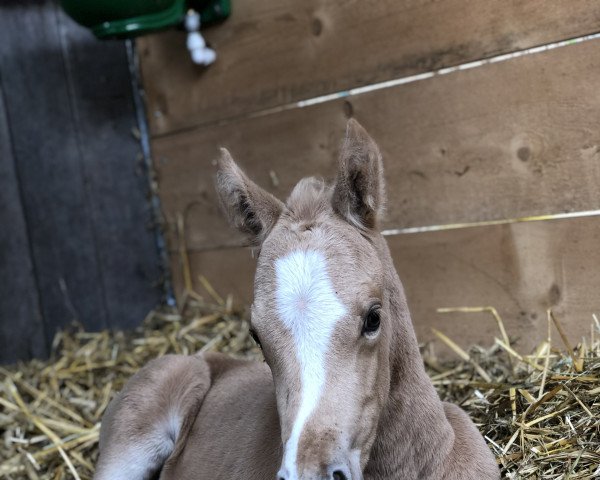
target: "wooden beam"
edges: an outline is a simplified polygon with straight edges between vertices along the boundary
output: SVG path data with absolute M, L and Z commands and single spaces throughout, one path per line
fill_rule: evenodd
M 440 314 L 435 311 L 441 307 L 461 307 L 494 306 L 502 316 L 508 333 L 515 341 L 515 349 L 526 354 L 546 337 L 546 308 L 552 308 L 574 346 L 584 336 L 589 336 L 592 314 L 600 311 L 597 299 L 600 286 L 597 259 L 600 240 L 600 216 L 582 218 L 531 222 L 392 236 L 387 239 L 399 275 L 404 285 L 414 324 L 420 341 L 433 341 L 432 327 L 442 331 L 463 347 L 473 344 L 492 345 L 495 336 L 500 337 L 498 327 L 490 314 Z M 232 293 L 237 304 L 249 305 L 252 300 L 252 289 L 255 264 L 249 249 L 237 248 L 190 253 L 190 259 L 194 288 L 203 295 L 208 296 L 197 278 L 203 274 L 222 297 Z M 173 255 L 174 279 L 179 292 L 183 289 L 179 256 Z M 555 334 L 556 345 L 560 345 L 560 338 Z
M 313 97 L 436 69 L 595 32 L 600 29 L 600 11 L 593 0 L 563 0 L 550 2 L 542 0 L 449 0 L 432 2 L 428 0 L 388 0 L 355 2 L 323 0 L 241 0 L 233 2 L 232 17 L 221 25 L 205 30 L 207 40 L 218 52 L 218 61 L 207 69 L 193 66 L 186 49 L 184 32 L 169 32 L 143 37 L 138 40 L 149 108 L 149 117 L 153 134 L 160 135 L 195 126 L 232 118 Z
M 597 82 L 600 72 L 599 39 L 514 59 L 326 103 L 217 126 L 196 129 L 155 139 L 153 143 L 164 209 L 173 241 L 177 214 L 186 215 L 188 247 L 192 250 L 241 245 L 240 237 L 232 234 L 217 206 L 212 178 L 218 147 L 226 146 L 252 178 L 281 198 L 285 198 L 297 181 L 307 175 L 333 176 L 336 157 L 349 112 L 365 125 L 382 149 L 388 186 L 388 204 L 385 228 L 401 228 L 476 222 L 587 210 L 600 210 L 600 137 L 597 129 L 600 107 Z

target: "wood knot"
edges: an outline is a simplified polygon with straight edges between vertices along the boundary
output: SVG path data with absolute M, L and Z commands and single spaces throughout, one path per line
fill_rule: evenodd
M 350 101 L 346 100 L 343 105 L 344 115 L 347 117 L 345 118 L 349 118 L 353 117 L 354 112 L 352 103 Z
M 529 147 L 525 146 L 524 147 L 520 147 L 517 151 L 517 156 L 521 161 L 526 162 L 530 159 L 531 155 L 531 151 Z
M 318 36 L 322 33 L 323 25 L 320 19 L 316 18 L 314 18 L 311 23 L 311 29 L 312 33 L 314 36 Z

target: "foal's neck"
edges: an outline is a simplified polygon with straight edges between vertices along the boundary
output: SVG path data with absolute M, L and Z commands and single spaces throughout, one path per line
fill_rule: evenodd
M 381 238 L 380 254 L 384 264 L 387 292 L 389 296 L 391 320 L 395 324 L 390 359 L 391 388 L 388 401 L 382 412 L 377 435 L 366 472 L 368 478 L 404 478 L 408 475 L 414 478 L 426 478 L 430 472 L 435 470 L 451 450 L 454 440 L 454 432 L 446 417 L 442 403 L 425 370 L 408 310 L 403 289 L 395 269 L 385 241 Z

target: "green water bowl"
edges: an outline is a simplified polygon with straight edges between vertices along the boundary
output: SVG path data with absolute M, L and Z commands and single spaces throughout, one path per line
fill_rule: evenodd
M 170 28 L 181 24 L 187 9 L 193 8 L 201 14 L 203 25 L 214 23 L 223 20 L 230 15 L 230 0 L 100 0 L 61 0 L 62 7 L 76 22 L 88 28 L 99 38 L 129 38 L 155 31 Z

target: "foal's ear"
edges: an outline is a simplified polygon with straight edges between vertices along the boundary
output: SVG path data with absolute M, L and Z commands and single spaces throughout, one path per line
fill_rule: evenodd
M 346 135 L 341 151 L 337 178 L 333 195 L 333 206 L 336 212 L 350 223 L 363 230 L 376 229 L 384 208 L 385 198 L 385 188 L 381 155 L 376 144 L 363 127 L 355 119 L 350 119 L 347 124 Z
M 216 178 L 216 187 L 220 202 L 231 224 L 244 234 L 253 245 L 260 245 L 276 223 L 284 207 L 283 203 L 251 181 L 242 171 L 235 162 L 228 151 L 223 148 L 218 163 L 218 170 Z

